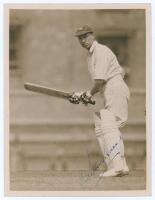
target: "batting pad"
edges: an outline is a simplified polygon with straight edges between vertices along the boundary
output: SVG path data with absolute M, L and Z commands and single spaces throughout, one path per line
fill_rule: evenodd
M 123 165 L 122 156 L 124 156 L 124 147 L 122 138 L 116 122 L 115 117 L 112 112 L 109 111 L 105 109 L 103 109 L 100 111 L 101 121 L 101 127 L 103 135 L 102 137 L 101 137 L 104 144 L 104 154 L 105 160 L 106 160 L 110 163 L 107 165 L 112 165 L 114 168 L 121 169 L 123 168 Z

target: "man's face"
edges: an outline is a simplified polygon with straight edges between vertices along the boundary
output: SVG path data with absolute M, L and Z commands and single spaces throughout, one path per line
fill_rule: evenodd
M 88 33 L 80 36 L 78 36 L 78 39 L 80 43 L 82 46 L 83 47 L 87 49 L 88 51 L 92 45 L 94 40 L 94 36 L 90 33 Z

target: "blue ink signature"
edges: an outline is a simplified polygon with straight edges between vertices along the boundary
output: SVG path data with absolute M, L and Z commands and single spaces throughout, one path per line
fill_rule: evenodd
M 121 135 L 119 141 L 115 143 L 109 151 L 109 152 L 105 154 L 107 155 L 105 156 L 110 157 L 111 154 L 118 145 L 122 139 Z M 115 157 L 111 158 L 110 162 L 119 154 L 121 153 L 119 152 L 118 152 L 113 156 Z
M 92 167 L 91 163 L 90 154 L 88 151 L 87 153 L 89 165 L 89 171 L 87 173 L 81 174 L 81 177 L 84 178 L 84 183 L 86 183 L 91 177 L 95 175 L 95 172 L 99 169 L 101 165 L 105 163 L 104 159 L 101 160 Z M 110 157 L 111 154 L 117 146 L 122 138 L 120 135 L 120 140 L 114 144 L 108 153 L 105 154 L 107 155 L 105 156 Z M 110 161 L 111 163 L 113 159 L 119 154 L 121 153 L 119 152 L 118 151 Z M 97 180 L 96 185 L 98 184 L 101 178 L 100 176 Z

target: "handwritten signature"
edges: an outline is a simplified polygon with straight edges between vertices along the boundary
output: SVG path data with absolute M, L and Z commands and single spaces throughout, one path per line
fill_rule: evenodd
M 104 159 L 102 159 L 93 166 L 92 167 L 91 161 L 90 154 L 87 149 L 88 162 L 89 164 L 89 171 L 85 172 L 81 172 L 81 180 L 83 184 L 86 183 L 89 179 L 90 181 L 90 178 L 94 176 L 96 171 L 100 168 L 101 165 L 105 163 Z M 106 156 L 110 158 L 110 156 L 114 150 L 118 145 L 119 144 L 121 139 L 122 139 L 121 135 L 119 141 L 114 144 L 109 151 L 109 152 L 106 153 Z M 110 161 L 111 163 L 113 159 L 119 154 L 120 154 L 119 150 L 113 157 L 113 158 L 110 159 Z M 98 177 L 98 178 L 95 185 L 96 185 L 96 187 L 99 182 L 101 178 L 102 177 Z

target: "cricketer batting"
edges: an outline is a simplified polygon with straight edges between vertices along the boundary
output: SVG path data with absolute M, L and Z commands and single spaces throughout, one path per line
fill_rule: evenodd
M 93 83 L 93 85 L 91 89 L 83 93 L 82 95 L 75 91 L 70 100 L 73 104 L 77 101 L 74 98 L 78 96 L 85 105 L 96 93 L 100 93 L 101 97 L 104 101 L 104 107 L 94 113 L 95 129 L 95 133 L 99 143 L 105 162 L 107 167 L 107 171 L 99 175 L 102 176 L 123 176 L 129 173 L 129 169 L 127 165 L 124 152 L 124 148 L 123 139 L 120 131 L 120 127 L 124 125 L 127 120 L 128 114 L 128 103 L 130 95 L 129 89 L 123 79 L 123 70 L 118 61 L 114 53 L 106 46 L 98 43 L 95 38 L 92 28 L 86 25 L 77 29 L 77 30 L 75 35 L 79 41 L 82 47 L 88 51 L 88 69 L 90 73 Z

